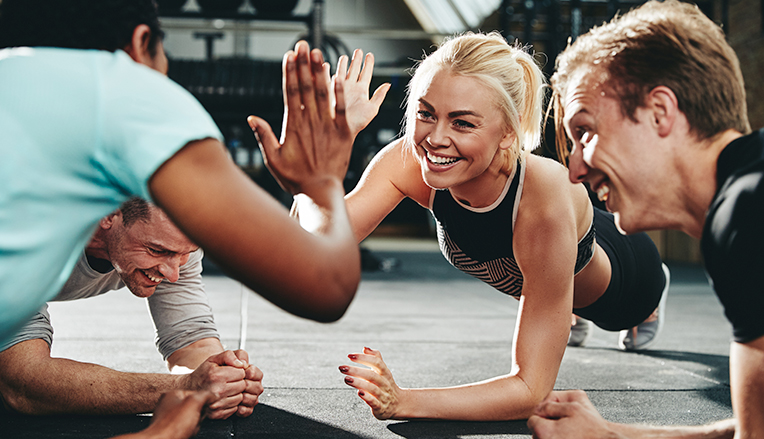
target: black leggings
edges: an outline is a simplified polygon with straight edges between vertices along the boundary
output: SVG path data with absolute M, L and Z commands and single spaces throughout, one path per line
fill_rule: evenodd
M 658 306 L 665 286 L 666 279 L 661 267 L 662 263 L 660 256 L 652 240 L 644 233 L 624 235 L 615 227 L 613 214 L 594 208 L 594 224 L 596 231 L 596 242 L 603 248 L 609 259 L 612 267 L 611 280 L 606 290 L 600 298 L 592 304 L 583 308 L 574 308 L 574 313 L 593 322 L 601 328 L 610 331 L 616 331 L 633 327 L 643 322 Z

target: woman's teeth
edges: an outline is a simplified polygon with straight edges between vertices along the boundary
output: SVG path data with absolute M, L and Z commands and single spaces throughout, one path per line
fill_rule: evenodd
M 441 157 L 433 155 L 428 151 L 427 150 L 426 154 L 429 161 L 435 164 L 441 165 L 445 165 L 454 163 L 459 160 L 459 158 L 449 157 Z
M 603 184 L 598 188 L 597 193 L 598 199 L 601 201 L 607 201 L 609 194 L 610 190 L 608 186 Z
M 158 283 L 162 281 L 162 278 L 156 278 L 149 274 L 148 272 L 144 271 L 143 272 L 152 282 L 156 282 Z

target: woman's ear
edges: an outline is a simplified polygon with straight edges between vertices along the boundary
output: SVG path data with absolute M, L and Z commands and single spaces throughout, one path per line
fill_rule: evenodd
M 151 32 L 150 27 L 144 24 L 139 24 L 134 30 L 129 44 L 123 49 L 135 62 L 146 65 L 151 66 L 153 62 L 153 57 L 150 52 L 149 43 L 151 39 Z
M 510 132 L 506 133 L 500 141 L 499 146 L 500 149 L 508 149 L 512 147 L 516 141 L 517 137 L 515 132 L 513 131 L 508 131 Z

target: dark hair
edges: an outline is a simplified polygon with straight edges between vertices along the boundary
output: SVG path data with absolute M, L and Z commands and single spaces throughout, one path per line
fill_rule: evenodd
M 126 47 L 130 44 L 134 29 L 139 25 L 144 24 L 150 28 L 149 53 L 155 56 L 157 44 L 164 36 L 159 23 L 156 2 L 152 0 L 0 0 L 0 48 L 25 46 L 36 47 L 53 47 L 79 49 L 98 49 L 112 52 Z
M 122 213 L 122 221 L 125 227 L 127 227 L 138 221 L 148 222 L 151 220 L 152 210 L 152 206 L 145 200 L 139 197 L 131 197 L 120 206 L 120 210 Z
M 704 15 L 697 6 L 673 0 L 661 2 L 651 1 L 579 37 L 557 59 L 556 72 L 551 79 L 558 151 L 562 160 L 567 153 L 567 142 L 562 125 L 564 99 L 568 82 L 581 67 L 594 67 L 593 71 L 606 73 L 605 85 L 620 98 L 622 115 L 634 119 L 635 110 L 643 104 L 645 96 L 656 87 L 662 85 L 671 89 L 677 97 L 679 108 L 686 116 L 692 131 L 699 140 L 706 140 L 728 129 L 734 129 L 744 134 L 750 133 L 743 78 L 737 56 L 726 40 L 721 28 Z

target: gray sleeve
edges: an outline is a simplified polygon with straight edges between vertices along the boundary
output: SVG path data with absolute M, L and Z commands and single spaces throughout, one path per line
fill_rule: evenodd
M 50 322 L 50 318 L 46 304 L 23 326 L 17 334 L 5 343 L 0 346 L 0 353 L 19 343 L 35 339 L 42 339 L 47 343 L 49 348 L 52 346 L 53 328 Z
M 205 292 L 201 274 L 203 253 L 201 249 L 191 254 L 188 262 L 180 268 L 179 279 L 175 284 L 164 281 L 157 287 L 156 292 L 147 300 L 156 331 L 156 344 L 157 348 L 165 360 L 175 351 L 204 338 L 220 338 L 215 324 L 212 310 Z

